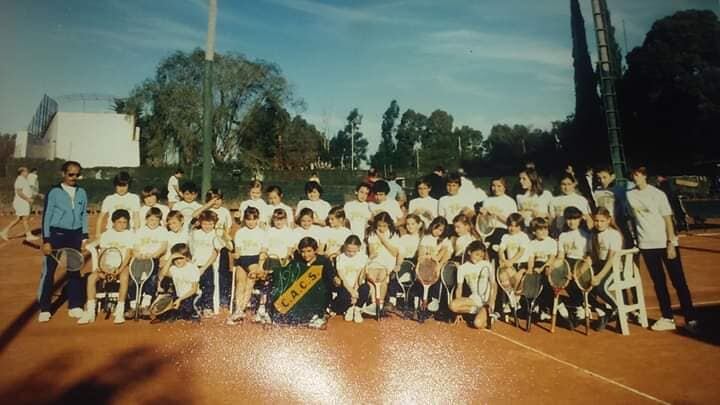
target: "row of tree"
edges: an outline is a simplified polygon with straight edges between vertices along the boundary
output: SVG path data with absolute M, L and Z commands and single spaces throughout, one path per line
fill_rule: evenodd
M 455 127 L 452 114 L 439 109 L 426 115 L 409 108 L 401 113 L 400 103 L 393 99 L 382 116 L 381 141 L 376 154 L 368 157 L 368 142 L 363 132 L 361 112 L 355 107 L 348 114 L 345 126 L 333 135 L 321 131 L 302 117 L 305 102 L 296 96 L 277 65 L 263 60 L 252 61 L 238 54 L 217 55 L 214 71 L 213 154 L 215 163 L 294 170 L 321 167 L 347 169 L 367 163 L 380 169 L 400 171 L 418 169 L 423 172 L 437 165 L 455 168 L 461 165 L 472 171 L 508 172 L 530 160 L 551 171 L 568 163 L 583 164 L 607 163 L 609 159 L 607 134 L 602 103 L 598 93 L 598 76 L 592 65 L 578 0 L 570 0 L 576 105 L 574 113 L 545 130 L 522 125 L 496 124 L 486 136 L 479 130 L 467 126 Z M 720 21 L 711 11 L 684 11 L 656 22 L 642 44 L 627 55 L 627 70 L 621 67 L 622 51 L 613 39 L 611 48 L 615 73 L 619 78 L 618 87 L 626 150 L 630 162 L 647 162 L 668 170 L 687 168 L 697 161 L 720 158 L 718 132 L 720 125 Z M 199 49 L 189 53 L 179 51 L 160 62 L 155 75 L 135 88 L 128 98 L 116 102 L 116 111 L 134 114 L 141 129 L 141 151 L 143 163 L 161 166 L 175 161 L 185 165 L 196 163 L 201 147 L 203 52 Z

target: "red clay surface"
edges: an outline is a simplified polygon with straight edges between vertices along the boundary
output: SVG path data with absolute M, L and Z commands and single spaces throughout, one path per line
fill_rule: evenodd
M 196 324 L 182 323 L 151 325 L 146 321 L 118 326 L 102 319 L 91 325 L 79 326 L 68 315 L 64 304 L 48 324 L 38 324 L 33 308 L 40 268 L 40 253 L 14 239 L 0 245 L 0 402 L 4 404 L 45 403 L 272 403 L 277 401 L 320 403 L 571 403 L 715 403 L 720 394 L 717 373 L 720 356 L 717 319 L 720 308 L 720 235 L 688 236 L 681 238 L 683 260 L 695 303 L 700 304 L 708 331 L 700 340 L 679 332 L 656 333 L 634 325 L 628 338 L 608 330 L 588 336 L 561 328 L 553 335 L 547 332 L 547 324 L 541 323 L 528 333 L 499 322 L 492 331 L 481 331 L 429 321 L 422 325 L 394 318 L 349 325 L 339 318 L 332 319 L 326 331 L 281 327 L 266 328 L 251 324 L 225 326 L 224 315 Z M 651 282 L 646 278 L 644 283 L 651 319 L 659 316 Z

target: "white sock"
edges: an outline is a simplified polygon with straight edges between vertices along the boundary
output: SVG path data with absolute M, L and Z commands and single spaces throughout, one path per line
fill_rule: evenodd
M 94 312 L 96 308 L 96 301 L 93 299 L 88 299 L 86 305 L 86 311 L 90 312 L 92 311 Z
M 152 297 L 146 294 L 144 294 L 142 298 L 141 305 L 141 307 L 148 307 L 151 303 L 151 299 Z
M 125 301 L 118 301 L 116 308 L 116 313 L 124 314 L 125 310 Z
M 560 315 L 564 318 L 568 318 L 569 317 L 569 313 L 567 309 L 563 303 L 561 303 L 557 306 L 557 310 Z
M 597 313 L 599 317 L 605 316 L 606 313 L 601 309 L 599 308 L 595 308 L 596 313 Z
M 394 306 L 395 306 L 397 301 L 396 297 L 390 297 L 389 300 L 390 304 Z

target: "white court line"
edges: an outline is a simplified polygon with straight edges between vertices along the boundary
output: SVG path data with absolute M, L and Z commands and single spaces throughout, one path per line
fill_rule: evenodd
M 720 300 L 716 300 L 712 301 L 709 301 L 693 302 L 693 306 L 698 307 L 696 306 L 700 306 L 715 305 L 720 304 Z M 651 307 L 646 307 L 646 310 L 656 310 L 661 308 L 658 306 L 649 306 Z M 672 305 L 673 310 L 674 309 L 679 309 L 681 308 L 679 304 Z
M 597 378 L 603 381 L 619 387 L 650 400 L 662 404 L 670 405 L 670 403 L 648 394 L 603 376 L 599 374 L 561 359 L 524 344 L 506 336 L 500 334 L 492 330 L 483 329 L 483 331 L 490 333 L 523 348 L 542 356 Z

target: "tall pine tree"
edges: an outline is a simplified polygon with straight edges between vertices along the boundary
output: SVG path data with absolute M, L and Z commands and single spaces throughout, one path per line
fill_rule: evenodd
M 395 168 L 395 144 L 393 138 L 393 134 L 395 131 L 395 123 L 399 115 L 399 106 L 396 100 L 392 100 L 388 108 L 383 115 L 383 119 L 381 127 L 381 133 L 382 139 L 377 152 L 371 160 L 371 165 L 380 170 L 386 171 Z

